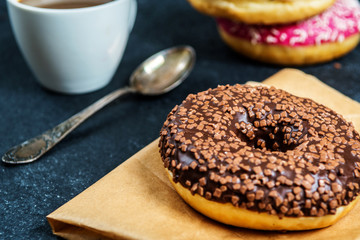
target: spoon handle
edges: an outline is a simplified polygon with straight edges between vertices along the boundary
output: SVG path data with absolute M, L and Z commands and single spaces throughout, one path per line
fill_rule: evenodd
M 39 158 L 59 142 L 73 130 L 88 118 L 108 104 L 119 97 L 127 93 L 135 92 L 134 88 L 126 87 L 114 91 L 103 97 L 94 103 L 78 113 L 51 129 L 50 129 L 39 135 L 11 148 L 3 155 L 2 160 L 3 162 L 11 164 L 20 164 L 33 162 Z

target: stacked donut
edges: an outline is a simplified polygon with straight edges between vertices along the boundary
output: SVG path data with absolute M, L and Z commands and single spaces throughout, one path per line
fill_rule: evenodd
M 203 13 L 216 17 L 219 32 L 221 37 L 231 48 L 244 55 L 254 59 L 269 63 L 285 65 L 296 65 L 315 64 L 331 60 L 344 55 L 356 47 L 360 38 L 360 6 L 358 0 L 284 0 L 189 0 L 193 7 Z

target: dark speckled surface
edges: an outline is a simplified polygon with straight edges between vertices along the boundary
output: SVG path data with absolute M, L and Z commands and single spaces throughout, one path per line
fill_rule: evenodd
M 95 115 L 77 129 L 55 148 L 38 161 L 28 165 L 14 166 L 0 165 L 0 239 L 55 239 L 46 220 L 45 216 L 81 192 L 156 138 L 167 114 L 175 104 L 179 103 L 190 93 L 194 93 L 221 84 L 243 83 L 249 80 L 260 81 L 278 71 L 281 67 L 262 64 L 241 57 L 224 45 L 220 40 L 213 20 L 196 12 L 185 0 L 172 1 L 164 0 L 153 1 L 147 0 L 139 0 L 137 19 L 122 61 L 111 83 L 103 89 L 89 94 L 68 96 L 48 91 L 38 85 L 20 53 L 11 31 L 5 1 L 0 2 L 0 154 L 4 153 L 8 148 L 49 128 L 79 111 L 112 90 L 127 84 L 128 78 L 132 71 L 141 61 L 159 50 L 179 44 L 188 44 L 194 47 L 197 53 L 197 62 L 193 71 L 186 81 L 172 92 L 160 97 L 144 97 L 135 95 L 124 97 L 118 100 Z M 360 47 L 341 59 L 325 64 L 301 68 L 301 70 L 314 75 L 329 85 L 356 100 L 360 101 Z M 341 69 L 334 68 L 334 62 L 342 63 Z

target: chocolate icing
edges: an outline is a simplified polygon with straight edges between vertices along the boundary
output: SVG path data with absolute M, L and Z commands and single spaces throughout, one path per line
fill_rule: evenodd
M 340 206 L 346 205 L 358 195 L 360 178 L 360 138 L 352 124 L 345 121 L 343 117 L 328 108 L 309 99 L 299 98 L 279 89 L 241 85 L 231 86 L 227 85 L 190 95 L 170 112 L 161 131 L 159 146 L 164 165 L 173 175 L 174 182 L 178 182 L 194 194 L 198 194 L 209 200 L 224 203 L 228 202 L 238 207 L 260 212 L 267 212 L 274 215 L 295 217 L 308 216 L 320 216 L 336 213 L 336 209 Z

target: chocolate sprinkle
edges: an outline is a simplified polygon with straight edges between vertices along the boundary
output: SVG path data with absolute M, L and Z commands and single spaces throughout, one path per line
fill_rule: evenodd
M 241 85 L 230 86 L 226 85 L 195 94 L 190 94 L 180 105 L 175 107 L 169 114 L 160 133 L 161 137 L 159 143 L 160 151 L 165 167 L 173 173 L 173 180 L 189 190 L 194 194 L 199 194 L 209 200 L 225 203 L 229 202 L 235 206 L 253 211 L 264 212 L 282 217 L 320 216 L 336 213 L 336 208 L 349 204 L 359 193 L 360 171 L 360 138 L 352 124 L 345 121 L 343 117 L 328 108 L 309 99 L 299 98 L 279 89 Z

